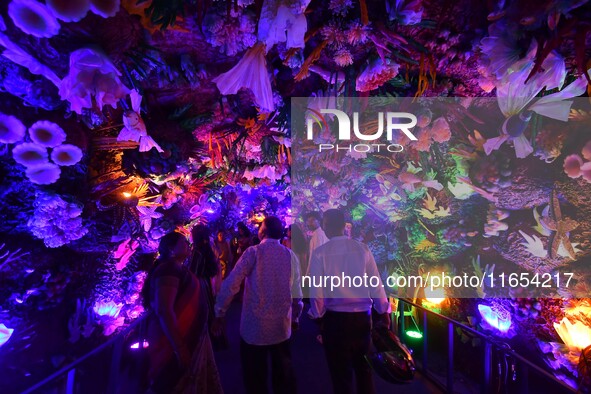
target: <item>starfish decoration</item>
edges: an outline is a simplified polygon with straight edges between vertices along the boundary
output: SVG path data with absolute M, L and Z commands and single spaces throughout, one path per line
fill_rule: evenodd
M 152 205 L 148 206 L 138 206 L 136 207 L 139 212 L 139 219 L 143 227 L 146 232 L 150 230 L 152 223 L 152 219 L 157 219 L 162 217 L 164 215 L 161 213 L 156 211 L 159 205 Z
M 568 233 L 579 226 L 578 222 L 569 218 L 563 218 L 558 198 L 555 191 L 553 190 L 551 195 L 550 208 L 550 216 L 541 218 L 541 222 L 547 229 L 553 232 L 550 236 L 549 243 L 548 245 L 550 257 L 555 258 L 558 256 L 558 251 L 561 245 L 562 245 L 572 259 L 575 260 L 576 253 L 568 237 Z

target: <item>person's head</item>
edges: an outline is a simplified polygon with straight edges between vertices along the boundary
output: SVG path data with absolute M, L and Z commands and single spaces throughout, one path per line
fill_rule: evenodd
M 304 218 L 305 220 L 306 226 L 307 226 L 309 230 L 314 231 L 320 227 L 322 221 L 322 217 L 320 213 L 316 211 L 312 211 L 307 213 Z
M 291 239 L 292 235 L 292 233 L 291 226 L 287 227 L 287 228 L 285 232 L 286 237 Z
M 223 242 L 225 238 L 225 234 L 223 230 L 218 230 L 217 235 L 216 237 L 218 242 Z
M 199 245 L 205 243 L 209 243 L 209 239 L 210 235 L 209 229 L 205 225 L 201 224 L 198 224 L 192 228 L 191 233 L 193 242 L 195 245 Z
M 189 245 L 184 235 L 180 233 L 176 232 L 171 232 L 162 237 L 159 244 L 158 250 L 161 258 L 164 259 L 174 260 L 176 262 L 182 263 L 186 259 L 189 254 Z
M 283 226 L 281 221 L 278 217 L 270 216 L 264 219 L 259 229 L 259 234 L 258 234 L 260 241 L 266 238 L 275 239 L 281 239 L 283 234 Z
M 328 238 L 339 236 L 343 236 L 346 224 L 344 212 L 338 209 L 331 209 L 324 212 L 323 219 L 323 228 Z
M 241 237 L 248 237 L 252 234 L 250 234 L 250 230 L 248 228 L 244 223 L 240 222 L 237 224 L 238 234 Z

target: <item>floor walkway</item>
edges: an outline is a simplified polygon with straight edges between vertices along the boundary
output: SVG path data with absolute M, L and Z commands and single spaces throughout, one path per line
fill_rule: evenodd
M 293 334 L 292 353 L 296 374 L 299 393 L 308 394 L 326 394 L 332 392 L 329 374 L 322 346 L 316 341 L 317 329 L 314 323 L 309 320 L 306 316 L 302 316 L 301 328 Z M 240 304 L 234 301 L 227 315 L 227 332 L 230 343 L 230 349 L 216 353 L 216 359 L 226 393 L 237 394 L 244 393 L 242 381 L 239 352 L 239 332 Z M 393 393 L 402 394 L 406 393 L 421 394 L 441 393 L 436 387 L 424 378 L 417 374 L 413 382 L 406 385 L 394 385 L 384 381 L 375 375 L 376 389 L 379 394 Z

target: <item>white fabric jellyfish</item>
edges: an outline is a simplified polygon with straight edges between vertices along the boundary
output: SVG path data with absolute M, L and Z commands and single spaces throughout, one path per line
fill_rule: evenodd
M 270 78 L 266 67 L 265 46 L 263 43 L 259 42 L 247 51 L 242 59 L 233 68 L 226 72 L 221 74 L 213 80 L 222 95 L 236 94 L 242 88 L 246 88 L 251 90 L 254 96 L 256 103 L 261 109 L 270 111 L 274 110 L 273 91 L 272 93 Z
M 264 1 L 258 26 L 258 40 L 266 44 L 268 50 L 277 43 L 286 42 L 286 48 L 304 48 L 305 44 L 304 37 L 307 30 L 307 22 L 304 12 L 311 0 L 283 0 L 279 1 L 271 0 Z
M 159 152 L 163 152 L 163 149 L 147 134 L 147 130 L 144 122 L 140 114 L 140 108 L 142 97 L 137 90 L 133 90 L 130 94 L 132 105 L 132 110 L 125 111 L 123 117 L 123 123 L 125 127 L 122 129 L 117 138 L 118 141 L 130 141 L 139 142 L 139 152 L 146 152 L 155 147 Z
M 62 81 L 59 87 L 59 92 L 62 99 L 70 102 L 72 110 L 81 115 L 83 108 L 92 108 L 93 104 L 93 95 L 100 110 L 106 104 L 116 109 L 118 100 L 125 98 L 129 91 L 121 81 L 119 77 L 121 74 L 107 56 L 99 50 L 91 48 L 83 48 L 70 53 L 70 67 L 68 75 Z

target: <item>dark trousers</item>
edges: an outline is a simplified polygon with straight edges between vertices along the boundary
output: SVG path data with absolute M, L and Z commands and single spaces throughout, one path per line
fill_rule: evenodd
M 296 394 L 295 376 L 292 363 L 290 347 L 290 339 L 278 344 L 261 346 L 248 344 L 243 340 L 241 340 L 241 359 L 244 383 L 247 394 L 265 394 L 269 392 L 268 387 L 268 364 L 270 358 L 271 366 L 272 385 L 274 394 Z
M 337 312 L 327 311 L 323 319 L 322 338 L 335 394 L 374 394 L 375 390 L 371 369 L 364 357 L 369 352 L 371 340 L 371 316 L 369 312 Z M 355 376 L 356 386 L 352 383 Z

